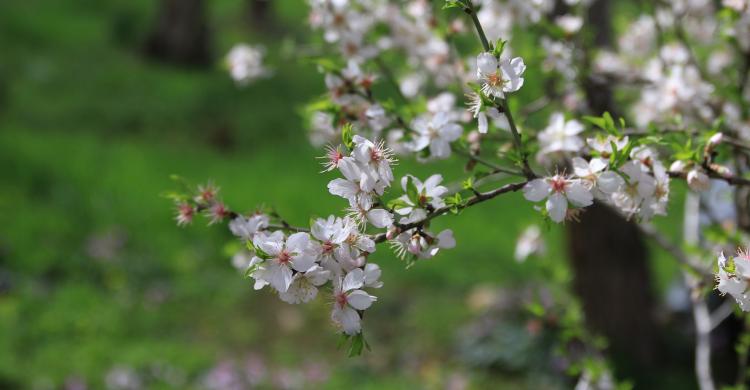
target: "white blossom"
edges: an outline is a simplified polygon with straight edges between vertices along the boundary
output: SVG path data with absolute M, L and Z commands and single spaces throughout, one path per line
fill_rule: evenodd
M 296 273 L 291 284 L 287 290 L 278 294 L 282 301 L 293 304 L 305 303 L 310 301 L 317 296 L 318 288 L 326 283 L 331 277 L 331 272 L 317 265 L 314 265 L 304 273 Z
M 567 215 L 568 203 L 578 207 L 585 207 L 593 204 L 593 196 L 589 190 L 577 179 L 569 179 L 562 175 L 557 174 L 551 177 L 535 179 L 526 184 L 523 189 L 524 195 L 527 200 L 534 202 L 538 202 L 546 199 L 546 210 L 551 220 L 558 223 L 564 221 Z
M 514 258 L 518 261 L 521 262 L 525 260 L 530 256 L 534 254 L 543 254 L 546 249 L 542 234 L 540 228 L 536 225 L 531 225 L 522 232 L 517 241 L 514 254 Z
M 579 135 L 584 129 L 584 125 L 576 120 L 566 121 L 564 115 L 560 112 L 551 114 L 549 126 L 538 135 L 541 148 L 540 154 L 548 154 L 562 152 L 576 152 L 580 151 L 584 144 Z
M 431 176 L 424 182 L 413 176 L 409 175 L 405 175 L 401 180 L 401 185 L 404 192 L 408 192 L 407 184 L 410 180 L 416 189 L 418 198 L 416 203 L 406 195 L 397 198 L 404 204 L 398 205 L 395 209 L 396 213 L 409 217 L 401 219 L 400 223 L 407 223 L 416 221 L 424 218 L 426 214 L 424 210 L 428 207 L 434 209 L 438 209 L 445 206 L 442 196 L 448 192 L 447 187 L 440 185 L 443 179 L 441 175 L 437 174 Z
M 429 147 L 431 157 L 439 159 L 443 159 L 449 157 L 451 153 L 450 143 L 456 140 L 461 136 L 463 129 L 459 124 L 451 121 L 451 117 L 449 113 L 442 111 L 432 115 L 426 114 L 415 119 L 412 123 L 412 129 L 416 132 L 412 141 L 409 146 L 412 151 L 420 151 Z
M 334 304 L 331 316 L 332 320 L 340 327 L 343 332 L 349 335 L 353 335 L 361 332 L 361 317 L 357 310 L 367 310 L 377 298 L 360 289 L 365 285 L 365 272 L 361 269 L 357 268 L 348 273 L 343 279 L 334 279 Z
M 750 296 L 747 292 L 748 284 L 750 277 L 750 257 L 747 252 L 740 252 L 737 257 L 727 259 L 723 253 L 719 253 L 718 262 L 719 270 L 716 276 L 717 288 L 722 294 L 730 294 L 735 300 L 743 311 L 750 311 Z
M 256 214 L 249 217 L 246 217 L 239 215 L 230 221 L 229 226 L 230 231 L 236 236 L 245 240 L 252 241 L 256 233 L 268 227 L 269 221 L 268 215 L 260 214 Z
M 244 85 L 256 79 L 267 76 L 270 72 L 263 65 L 264 48 L 258 46 L 254 47 L 246 44 L 238 44 L 233 47 L 227 55 L 226 62 L 230 72 L 231 77 L 240 85 Z
M 482 84 L 482 91 L 486 94 L 501 98 L 504 98 L 504 94 L 517 91 L 523 86 L 524 81 L 523 74 L 526 68 L 522 58 L 516 57 L 509 60 L 498 60 L 492 53 L 486 52 L 478 54 L 477 61 L 477 78 Z
M 256 248 L 263 251 L 269 257 L 258 270 L 254 272 L 254 275 L 266 282 L 280 292 L 286 292 L 293 281 L 293 271 L 302 272 L 308 271 L 315 263 L 317 254 L 308 234 L 303 232 L 292 234 L 284 241 L 283 234 L 257 235 L 253 242 Z

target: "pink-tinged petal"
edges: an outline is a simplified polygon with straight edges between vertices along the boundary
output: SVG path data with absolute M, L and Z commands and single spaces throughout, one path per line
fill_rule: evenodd
M 364 283 L 364 272 L 361 268 L 357 268 L 350 271 L 345 277 L 342 284 L 341 289 L 344 292 L 352 290 L 361 288 Z
M 439 111 L 432 117 L 431 122 L 433 128 L 440 128 L 444 126 L 444 125 L 448 123 L 450 118 L 447 112 L 443 111 Z
M 369 163 L 372 155 L 370 146 L 366 144 L 359 144 L 355 146 L 352 154 L 357 161 L 364 163 Z
M 492 74 L 497 70 L 498 66 L 498 61 L 496 57 L 490 53 L 486 52 L 482 52 L 477 57 L 477 64 L 478 70 L 481 74 L 486 75 Z
M 452 230 L 447 229 L 439 233 L 437 237 L 438 242 L 437 244 L 439 248 L 446 249 L 450 249 L 455 247 L 456 243 Z
M 283 292 L 287 291 L 292 282 L 293 277 L 293 273 L 287 266 L 278 264 L 273 262 L 270 262 L 262 274 L 264 279 L 279 292 Z
M 382 287 L 383 283 L 379 280 L 381 276 L 382 272 L 380 268 L 377 264 L 372 263 L 368 263 L 365 267 L 364 271 L 365 279 L 365 285 L 369 287 L 378 288 Z
M 583 124 L 582 124 L 576 120 L 571 120 L 567 122 L 566 121 L 564 129 L 564 133 L 569 136 L 577 135 L 578 134 L 584 130 L 584 128 Z
M 546 203 L 546 208 L 549 215 L 552 220 L 557 223 L 561 222 L 565 219 L 567 210 L 567 199 L 562 194 L 558 193 L 553 193 L 548 199 Z
M 377 299 L 376 297 L 369 294 L 362 290 L 354 290 L 348 294 L 347 299 L 348 304 L 355 309 L 360 310 L 364 310 L 370 307 Z
M 346 199 L 350 199 L 354 198 L 359 191 L 359 186 L 358 184 L 341 178 L 337 178 L 328 183 L 328 189 L 330 194 L 342 197 Z
M 607 194 L 613 193 L 617 191 L 625 184 L 624 179 L 620 175 L 615 172 L 610 171 L 606 171 L 601 174 L 597 180 L 597 188 L 601 191 Z
M 339 161 L 338 166 L 339 169 L 346 179 L 350 181 L 354 181 L 359 180 L 361 175 L 361 171 L 354 158 L 350 157 L 345 157 Z
M 608 165 L 608 160 L 601 158 L 592 158 L 589 164 L 590 170 L 595 173 L 597 173 L 603 171 Z
M 547 197 L 551 188 L 549 184 L 546 180 L 542 179 L 535 179 L 525 185 L 523 189 L 524 197 L 528 200 L 534 202 L 539 202 Z
M 286 292 L 279 293 L 279 298 L 283 301 L 292 304 L 296 304 L 309 302 L 317 296 L 318 289 L 313 285 L 308 282 L 304 277 L 297 276 Z
M 373 240 L 366 236 L 359 236 L 356 245 L 360 250 L 371 253 L 375 252 L 376 246 L 375 247 L 375 243 Z
M 425 149 L 430 143 L 430 138 L 427 136 L 416 136 L 412 141 L 407 144 L 407 147 L 413 151 L 419 151 Z
M 477 117 L 478 123 L 478 129 L 479 133 L 484 134 L 488 133 L 488 121 L 487 116 L 484 112 L 480 112 Z
M 430 144 L 430 152 L 433 157 L 441 159 L 446 158 L 450 156 L 450 144 L 446 141 L 442 139 L 434 139 Z
M 571 160 L 575 175 L 579 177 L 584 178 L 588 177 L 591 173 L 589 165 L 590 164 L 580 157 L 575 157 Z
M 291 261 L 291 265 L 296 271 L 303 272 L 307 271 L 315 264 L 316 260 L 316 256 L 311 255 L 306 253 L 304 253 L 297 256 L 294 256 Z
M 441 193 L 435 194 L 436 190 L 439 191 L 443 191 L 443 189 L 448 190 L 444 187 L 438 185 L 442 182 L 443 178 L 440 174 L 434 174 L 429 177 L 424 183 L 424 188 L 427 194 L 433 196 L 439 196 L 443 194 Z
M 510 61 L 510 65 L 516 75 L 520 76 L 524 73 L 526 69 L 526 65 L 521 57 L 515 57 Z
M 585 207 L 591 205 L 593 202 L 593 196 L 590 191 L 586 188 L 579 182 L 573 182 L 567 186 L 565 191 L 568 199 L 573 204 L 578 207 Z
M 341 329 L 345 333 L 349 335 L 354 335 L 360 332 L 361 328 L 361 320 L 359 314 L 353 309 L 349 307 L 340 308 L 335 305 L 332 314 L 332 319 Z
M 450 123 L 443 126 L 439 129 L 440 136 L 445 140 L 451 142 L 457 140 L 461 136 L 463 132 L 463 127 L 455 123 Z
M 312 284 L 316 286 L 320 286 L 324 284 L 329 280 L 331 280 L 332 275 L 331 271 L 327 270 L 320 266 L 315 265 L 309 269 L 305 274 L 305 278 L 307 278 Z
M 389 211 L 382 209 L 373 209 L 368 211 L 366 215 L 369 222 L 373 224 L 376 227 L 380 228 L 384 228 L 390 226 L 393 222 L 393 217 Z
M 309 247 L 310 239 L 308 233 L 303 232 L 299 232 L 293 234 L 288 237 L 286 244 L 286 248 L 291 252 L 301 253 L 307 251 Z
M 322 241 L 326 241 L 330 239 L 331 232 L 329 231 L 328 226 L 326 220 L 318 217 L 311 227 L 311 232 L 312 236 L 318 240 Z

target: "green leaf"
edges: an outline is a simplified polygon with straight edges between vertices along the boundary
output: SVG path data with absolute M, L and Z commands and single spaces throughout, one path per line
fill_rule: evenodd
M 458 8 L 466 8 L 466 5 L 460 0 L 446 0 L 446 1 L 442 8 L 443 10 L 447 9 Z
M 419 192 L 415 184 L 412 176 L 407 176 L 406 186 L 406 190 L 407 196 L 412 202 L 412 203 L 416 205 L 419 204 L 419 199 L 420 197 Z
M 355 357 L 361 355 L 364 347 L 366 343 L 365 342 L 363 334 L 361 332 L 351 337 L 351 343 L 349 349 L 349 357 Z
M 398 209 L 406 207 L 411 207 L 411 204 L 407 203 L 404 199 L 398 198 L 390 200 L 387 204 L 388 209 Z
M 350 151 L 353 147 L 353 126 L 351 123 L 347 123 L 343 126 L 342 131 L 342 144 L 346 146 Z
M 493 48 L 492 54 L 498 59 L 501 55 L 507 42 L 507 41 L 500 39 L 498 39 L 495 44 Z

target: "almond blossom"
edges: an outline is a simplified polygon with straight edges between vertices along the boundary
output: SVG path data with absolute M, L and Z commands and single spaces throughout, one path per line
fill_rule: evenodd
M 546 204 L 546 209 L 549 216 L 554 222 L 561 222 L 565 220 L 567 213 L 569 203 L 577 207 L 585 207 L 593 204 L 593 196 L 589 190 L 577 179 L 569 179 L 562 175 L 558 174 L 551 177 L 535 179 L 526 184 L 523 189 L 524 196 L 528 201 L 537 202 L 547 199 Z
M 580 157 L 574 157 L 571 161 L 575 175 L 581 179 L 583 184 L 590 190 L 595 190 L 600 192 L 604 195 L 612 194 L 620 189 L 624 184 L 624 180 L 618 173 L 611 171 L 605 171 L 607 165 L 607 161 L 599 158 L 593 158 L 588 162 Z
M 293 280 L 293 270 L 299 272 L 306 272 L 313 266 L 316 260 L 317 252 L 308 234 L 303 232 L 292 234 L 285 240 L 283 234 L 277 233 L 269 235 L 260 235 L 254 239 L 253 245 L 269 257 L 263 261 L 262 265 L 254 274 L 282 293 L 287 291 Z
M 229 223 L 229 230 L 236 236 L 244 240 L 252 241 L 256 233 L 268 227 L 269 221 L 269 217 L 263 214 L 256 214 L 246 218 L 240 214 Z
M 518 91 L 523 85 L 524 81 L 523 74 L 526 68 L 523 59 L 519 57 L 499 60 L 491 53 L 487 52 L 482 52 L 477 57 L 477 78 L 482 85 L 482 93 L 500 98 L 504 98 L 505 93 Z
M 578 136 L 584 129 L 583 124 L 576 120 L 572 120 L 566 121 L 564 114 L 559 112 L 551 114 L 550 122 L 547 128 L 538 134 L 539 143 L 541 147 L 540 154 L 547 154 L 563 152 L 579 152 L 584 145 L 583 140 Z
M 293 278 L 292 282 L 287 290 L 278 294 L 282 301 L 293 304 L 305 303 L 310 301 L 316 297 L 318 292 L 318 288 L 328 282 L 331 278 L 331 272 L 317 265 L 314 265 L 303 273 L 296 273 Z
M 361 318 L 358 311 L 365 310 L 370 307 L 377 298 L 360 289 L 365 285 L 365 274 L 363 270 L 357 268 L 348 273 L 344 278 L 334 279 L 334 304 L 331 316 L 333 321 L 345 334 L 352 335 L 359 333 L 361 330 Z
M 750 311 L 750 295 L 747 290 L 748 286 L 748 280 L 750 280 L 750 254 L 746 251 L 740 251 L 736 257 L 726 258 L 723 252 L 718 256 L 718 272 L 716 275 L 717 289 L 723 294 L 729 294 L 734 298 L 743 311 Z
M 448 112 L 442 111 L 432 115 L 426 114 L 415 119 L 411 125 L 416 134 L 413 135 L 413 141 L 409 144 L 409 148 L 413 151 L 420 151 L 428 147 L 430 151 L 430 156 L 437 159 L 443 159 L 449 157 L 451 153 L 450 143 L 457 140 L 461 135 L 464 129 L 458 124 L 453 122 L 451 116 Z
M 438 209 L 446 205 L 442 198 L 448 191 L 447 187 L 440 185 L 443 179 L 441 175 L 436 174 L 429 177 L 424 183 L 414 176 L 406 175 L 401 179 L 401 185 L 404 192 L 408 192 L 408 184 L 410 180 L 417 192 L 417 200 L 412 200 L 408 195 L 404 195 L 398 198 L 401 204 L 396 206 L 395 210 L 397 214 L 407 216 L 401 219 L 399 223 L 407 223 L 417 221 L 426 217 L 426 208 Z

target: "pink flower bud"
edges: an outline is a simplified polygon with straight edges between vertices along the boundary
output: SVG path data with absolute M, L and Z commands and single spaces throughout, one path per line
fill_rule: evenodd
M 684 173 L 688 165 L 685 161 L 681 160 L 675 160 L 671 165 L 669 169 L 670 172 L 677 173 Z
M 723 140 L 723 133 L 719 132 L 710 137 L 710 138 L 707 145 L 708 148 L 712 149 L 719 145 Z
M 702 170 L 694 169 L 687 173 L 687 181 L 688 185 L 692 190 L 700 192 L 708 190 L 710 187 L 710 178 Z

